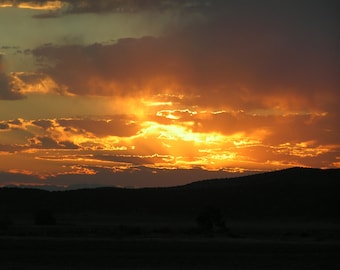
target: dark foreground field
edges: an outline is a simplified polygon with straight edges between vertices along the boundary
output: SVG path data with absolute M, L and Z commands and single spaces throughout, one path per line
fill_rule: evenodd
M 4 188 L 0 189 L 0 269 L 53 269 L 234 269 L 245 270 L 250 269 L 315 270 L 340 269 L 340 170 L 326 170 L 293 168 L 286 170 L 233 179 L 226 179 L 203 181 L 180 187 L 137 189 L 106 188 L 51 192 L 34 189 Z
M 142 238 L 110 239 L 88 238 L 19 238 L 1 238 L 0 246 L 1 269 L 110 269 L 245 269 L 340 269 L 339 257 L 340 247 L 339 242 L 323 241 L 284 241 L 251 239 L 205 238 Z
M 315 270 L 340 269 L 340 227 L 338 223 L 294 223 L 252 222 L 248 221 L 238 222 L 228 221 L 228 230 L 217 232 L 202 232 L 188 223 L 174 224 L 168 221 L 168 228 L 164 224 L 144 223 L 120 225 L 116 224 L 101 224 L 42 226 L 31 225 L 15 226 L 0 235 L 0 269 L 86 269 L 236 269 L 240 270 L 255 269 L 267 270 L 280 269 L 291 270 L 298 269 Z

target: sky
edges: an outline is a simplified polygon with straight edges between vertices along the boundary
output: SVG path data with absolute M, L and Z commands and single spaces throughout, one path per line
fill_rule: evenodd
M 336 0 L 262 0 L 258 1 L 242 0 L 103 0 L 23 1 L 0 0 L 0 186 L 13 185 L 53 186 L 68 187 L 82 184 L 130 187 L 173 186 L 204 179 L 230 177 L 297 166 L 325 168 L 340 168 L 340 116 L 339 19 Z

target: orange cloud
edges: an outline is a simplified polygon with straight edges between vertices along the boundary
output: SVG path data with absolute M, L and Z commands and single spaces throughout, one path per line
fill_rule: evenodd
M 80 163 L 86 166 L 97 166 L 115 169 L 130 168 L 137 166 L 143 166 L 151 168 L 203 168 L 207 170 L 228 170 L 232 168 L 255 169 L 256 165 L 263 169 L 283 167 L 290 165 L 309 166 L 320 164 L 324 167 L 331 167 L 336 164 L 340 148 L 338 140 L 339 129 L 334 129 L 332 114 L 296 114 L 284 115 L 248 114 L 244 112 L 210 111 L 195 111 L 188 109 L 175 109 L 177 104 L 157 103 L 150 107 L 150 101 L 146 103 L 142 101 L 139 105 L 142 111 L 143 103 L 145 111 L 142 118 L 138 115 L 123 115 L 101 116 L 82 119 L 78 118 L 45 119 L 29 121 L 22 119 L 0 122 L 0 137 L 5 144 L 0 145 L 0 151 L 7 152 L 26 152 L 31 149 L 37 149 L 30 154 L 37 160 L 42 160 L 75 166 Z M 40 155 L 42 150 L 53 150 L 54 155 Z M 86 159 L 78 157 L 80 152 L 85 153 Z M 68 157 L 64 152 L 69 151 Z
M 248 7 L 222 1 L 203 8 L 203 1 L 189 1 L 198 4 L 192 8 L 185 8 L 185 12 L 197 13 L 199 18 L 184 25 L 172 25 L 159 37 L 127 38 L 104 44 L 56 46 L 52 44 L 38 47 L 30 51 L 39 63 L 36 72 L 5 73 L 3 58 L 0 58 L 0 99 L 18 99 L 35 95 L 40 97 L 57 96 L 67 99 L 84 97 L 101 102 L 102 106 L 86 103 L 86 117 L 73 112 L 63 118 L 42 116 L 31 119 L 0 120 L 0 157 L 1 171 L 11 169 L 15 172 L 27 172 L 47 178 L 51 176 L 63 176 L 65 181 L 76 175 L 95 177 L 96 181 L 110 173 L 128 182 L 136 175 L 153 179 L 154 175 L 171 176 L 191 170 L 193 174 L 205 172 L 241 172 L 282 168 L 294 166 L 338 167 L 340 154 L 339 97 L 339 67 L 337 62 L 336 33 L 337 18 L 329 7 L 320 7 L 312 1 L 307 7 L 303 4 L 294 4 L 294 13 L 290 2 L 268 4 L 270 11 L 261 9 L 257 3 Z M 114 11 L 115 7 L 122 7 L 121 1 L 78 1 L 79 5 L 75 4 L 65 13 Z M 165 5 L 170 1 L 157 1 L 138 5 L 136 1 L 127 1 L 126 7 L 135 6 L 137 11 Z M 69 103 L 63 102 L 59 109 L 66 112 L 77 106 L 77 99 Z M 175 7 L 181 7 L 180 1 L 175 1 Z M 305 15 L 303 21 L 298 14 Z
M 13 87 L 13 83 L 11 78 L 5 71 L 5 69 L 4 58 L 2 54 L 0 54 L 0 100 L 12 100 L 19 99 L 23 98 L 23 96 L 18 90 Z
M 63 1 L 35 1 L 15 0 L 17 1 L 9 0 L 3 0 L 1 1 L 0 2 L 0 8 L 10 7 L 14 7 L 27 9 L 44 10 L 54 10 L 62 8 L 63 4 Z

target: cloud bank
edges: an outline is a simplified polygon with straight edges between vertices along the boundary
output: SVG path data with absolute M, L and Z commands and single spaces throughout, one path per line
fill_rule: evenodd
M 0 53 L 0 100 L 12 100 L 21 99 L 24 97 L 23 96 L 14 86 L 10 76 L 5 72 L 5 66 L 3 57 Z
M 65 15 L 91 13 L 97 14 L 118 13 L 133 13 L 147 11 L 160 12 L 168 10 L 187 11 L 198 10 L 203 7 L 206 8 L 213 4 L 213 3 L 217 5 L 219 1 L 191 0 L 190 1 L 176 0 L 169 1 L 163 0 L 106 0 L 98 0 L 94 1 L 90 0 L 78 0 L 76 1 L 70 0 L 52 1 L 40 0 L 29 1 L 23 0 L 0 0 L 0 7 L 13 7 L 49 11 L 34 15 L 34 17 L 40 19 L 53 18 L 57 18 Z
M 0 171 L 29 175 L 30 182 L 34 174 L 52 184 L 54 179 L 62 184 L 73 183 L 85 178 L 94 181 L 124 185 L 137 185 L 137 176 L 144 185 L 157 185 L 156 179 L 161 179 L 159 185 L 171 185 L 186 181 L 224 173 L 266 170 L 298 166 L 331 168 L 340 166 L 339 125 L 339 91 L 338 18 L 335 1 L 307 1 L 59 1 L 60 8 L 47 1 L 6 1 L 7 5 L 44 10 L 33 13 L 40 17 L 56 17 L 48 23 L 65 22 L 64 26 L 75 26 L 70 22 L 86 18 L 85 13 L 95 13 L 97 17 L 119 12 L 128 18 L 136 14 L 147 17 L 163 10 L 171 11 L 171 22 L 157 35 L 140 37 L 139 35 L 115 40 L 86 44 L 69 39 L 67 43 L 42 45 L 25 51 L 36 60 L 35 70 L 28 72 L 6 72 L 4 57 L 0 57 L 0 102 L 7 105 L 0 108 L 2 114 L 11 109 L 5 102 L 11 102 L 17 106 L 14 119 L 1 119 L 0 124 Z M 29 18 L 36 23 L 41 21 Z
M 219 103 L 238 108 L 255 108 L 255 104 L 261 108 L 283 107 L 284 109 L 303 110 L 310 107 L 319 110 L 339 96 L 339 71 L 336 35 L 328 34 L 334 31 L 337 19 L 330 7 L 317 10 L 318 5 L 297 5 L 293 12 L 288 5 L 283 3 L 269 11 L 257 5 L 258 13 L 245 9 L 242 13 L 227 9 L 210 11 L 206 14 L 207 20 L 181 28 L 174 29 L 160 37 L 129 38 L 118 40 L 115 44 L 107 45 L 95 44 L 88 46 L 73 45 L 63 46 L 44 46 L 34 49 L 33 53 L 37 58 L 46 60 L 48 68 L 42 69 L 59 84 L 67 87 L 69 92 L 79 95 L 138 95 L 147 92 L 152 94 L 163 93 L 183 94 L 201 97 L 200 102 L 215 104 Z M 299 17 L 304 13 L 308 24 Z

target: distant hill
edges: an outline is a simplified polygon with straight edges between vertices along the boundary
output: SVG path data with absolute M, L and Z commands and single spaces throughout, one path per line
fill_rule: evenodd
M 289 219 L 306 221 L 325 220 L 340 221 L 340 169 L 330 169 L 326 170 L 302 168 L 289 169 L 235 178 L 210 180 L 201 181 L 182 186 L 163 188 L 126 189 L 122 188 L 100 188 L 63 191 L 47 191 L 36 189 L 0 188 L 0 210 L 9 213 L 33 213 L 41 209 L 46 208 L 56 213 L 89 213 L 119 215 L 130 214 L 128 215 L 139 214 L 165 216 L 194 216 L 203 209 L 210 206 L 220 209 L 226 217 L 232 219 L 285 220 Z

